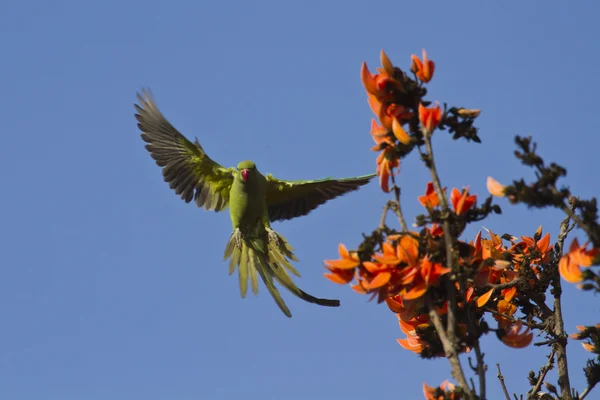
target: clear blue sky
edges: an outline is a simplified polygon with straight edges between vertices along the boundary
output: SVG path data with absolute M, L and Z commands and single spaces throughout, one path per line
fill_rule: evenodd
M 535 134 L 542 155 L 569 168 L 568 184 L 583 197 L 598 195 L 597 126 L 599 7 L 595 2 L 479 2 L 237 1 L 3 1 L 0 14 L 0 108 L 2 114 L 1 177 L 3 184 L 0 266 L 0 398 L 14 400 L 242 399 L 307 399 L 422 398 L 421 383 L 437 384 L 450 376 L 447 361 L 424 361 L 399 347 L 394 339 L 402 336 L 392 312 L 323 278 L 322 259 L 336 258 L 339 241 L 356 247 L 362 234 L 375 228 L 386 197 L 374 183 L 354 194 L 325 205 L 307 217 L 274 225 L 295 246 L 303 276 L 298 285 L 316 295 L 342 299 L 340 309 L 319 308 L 283 294 L 295 317 L 285 319 L 262 285 L 258 297 L 239 298 L 237 278 L 229 277 L 221 255 L 231 230 L 228 213 L 208 213 L 179 200 L 162 180 L 160 171 L 145 151 L 132 113 L 136 90 L 150 86 L 162 111 L 182 133 L 198 138 L 212 157 L 227 166 L 251 157 L 262 170 L 285 179 L 349 176 L 373 172 L 376 158 L 369 133 L 371 115 L 358 74 L 363 59 L 375 68 L 381 47 L 399 66 L 408 67 L 411 55 L 425 48 L 438 65 L 431 87 L 431 99 L 483 110 L 479 123 L 483 145 L 454 143 L 444 133 L 436 134 L 435 143 L 445 186 L 470 185 L 473 192 L 485 195 L 485 179 L 489 174 L 501 181 L 530 174 L 512 156 L 514 134 Z M 491 337 L 485 340 L 491 398 L 500 398 L 494 364 L 501 363 L 511 391 L 527 391 L 526 373 L 546 362 L 538 349 L 512 350 Z M 535 212 L 503 203 L 505 213 L 482 224 L 498 232 L 531 235 L 541 222 L 555 237 L 561 215 L 555 212 Z M 422 211 L 415 197 L 423 192 L 428 176 L 415 156 L 402 165 L 404 208 L 410 218 Z M 573 333 L 575 324 L 598 323 L 598 298 L 567 288 L 567 330 Z M 569 346 L 572 381 L 580 391 L 584 386 L 581 368 L 588 354 L 577 344 Z M 476 225 L 465 238 L 476 235 Z

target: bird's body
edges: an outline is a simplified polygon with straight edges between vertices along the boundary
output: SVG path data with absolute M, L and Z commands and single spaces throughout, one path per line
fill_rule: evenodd
M 374 175 L 343 179 L 325 179 L 317 181 L 285 181 L 261 174 L 252 161 L 243 161 L 235 168 L 224 168 L 209 158 L 198 142 L 192 143 L 177 131 L 160 112 L 148 93 L 144 92 L 138 98 L 141 105 L 136 105 L 138 126 L 142 132 L 142 139 L 148 143 L 146 147 L 159 166 L 163 167 L 163 177 L 181 198 L 187 202 L 194 200 L 197 206 L 209 210 L 220 211 L 229 206 L 233 231 L 225 250 L 225 258 L 229 260 L 229 274 L 237 268 L 239 272 L 241 296 L 246 297 L 249 279 L 254 294 L 258 293 L 258 275 L 262 280 L 282 311 L 290 318 L 291 314 L 274 284 L 275 280 L 304 301 L 324 306 L 339 306 L 339 300 L 318 299 L 304 292 L 293 283 L 287 272 L 300 276 L 289 261 L 297 261 L 291 247 L 283 237 L 271 228 L 270 221 L 289 219 L 304 215 L 328 200 L 366 184 Z

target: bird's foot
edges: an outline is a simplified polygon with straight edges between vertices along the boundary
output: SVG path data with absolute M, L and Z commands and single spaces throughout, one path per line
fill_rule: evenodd
M 281 245 L 282 244 L 279 236 L 273 229 L 269 228 L 267 228 L 268 237 L 269 243 L 270 243 L 274 244 L 278 249 Z
M 243 241 L 242 234 L 239 228 L 236 228 L 233 234 L 233 239 L 235 243 L 235 245 L 238 249 L 242 247 Z

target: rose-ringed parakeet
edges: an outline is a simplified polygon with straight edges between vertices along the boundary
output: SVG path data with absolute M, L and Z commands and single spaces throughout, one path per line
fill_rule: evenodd
M 252 161 L 242 161 L 234 168 L 224 168 L 209 157 L 196 139 L 194 144 L 176 130 L 160 112 L 149 92 L 144 91 L 137 95 L 140 104 L 135 106 L 137 112 L 136 117 L 142 137 L 151 156 L 162 169 L 164 179 L 175 192 L 187 203 L 194 201 L 197 206 L 208 210 L 221 211 L 229 207 L 233 231 L 225 250 L 225 259 L 229 259 L 229 274 L 238 268 L 241 296 L 246 297 L 249 279 L 254 294 L 258 293 L 258 275 L 286 317 L 292 316 L 274 283 L 278 282 L 299 298 L 322 306 L 337 307 L 340 301 L 316 298 L 297 288 L 288 274 L 300 275 L 291 264 L 291 260 L 297 261 L 292 248 L 283 237 L 271 228 L 270 222 L 289 219 L 305 215 L 327 201 L 368 183 L 374 174 L 354 178 L 307 181 L 289 181 L 277 179 L 270 175 L 263 176 Z

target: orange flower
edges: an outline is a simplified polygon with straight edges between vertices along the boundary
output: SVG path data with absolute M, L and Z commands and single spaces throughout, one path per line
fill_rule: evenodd
M 425 328 L 425 327 L 429 326 L 427 316 L 420 316 L 413 319 L 409 321 L 404 321 L 398 315 L 399 324 L 402 331 L 406 334 L 407 338 L 405 339 L 397 339 L 397 341 L 402 347 L 406 349 L 414 352 L 420 354 L 424 348 L 428 346 L 427 342 L 422 340 L 417 333 L 416 328 L 421 327 Z
M 483 307 L 490 299 L 493 293 L 494 289 L 490 289 L 490 290 L 476 298 L 476 306 L 479 308 Z M 473 287 L 469 287 L 471 288 L 467 289 L 466 296 L 466 300 L 467 302 L 471 302 L 473 300 L 473 296 L 475 291 Z
M 377 151 L 381 150 L 388 145 L 393 147 L 395 145 L 391 139 L 388 134 L 389 130 L 377 124 L 376 120 L 372 118 L 371 125 L 371 129 L 370 133 L 372 137 L 376 144 L 371 150 Z
M 397 314 L 399 318 L 405 321 L 411 320 L 417 316 L 417 309 L 422 303 L 418 301 L 411 301 L 404 299 L 398 295 L 386 297 L 386 303 L 391 311 Z
M 434 61 L 428 60 L 427 55 L 425 50 L 423 48 L 422 52 L 423 58 L 422 62 L 415 54 L 411 56 L 412 61 L 411 70 L 421 81 L 425 83 L 429 82 L 432 78 L 435 70 L 435 66 Z
M 549 232 L 537 241 L 531 237 L 521 236 L 522 242 L 514 243 L 517 238 L 513 237 L 513 244 L 508 251 L 512 256 L 515 261 L 519 262 L 523 260 L 523 256 L 531 254 L 532 251 L 539 253 L 539 257 L 534 258 L 530 261 L 537 263 L 546 263 L 548 260 L 549 254 L 553 247 L 553 246 L 550 242 L 550 234 Z M 540 237 L 542 233 L 542 226 L 539 226 L 536 232 L 536 236 Z
M 379 177 L 380 185 L 381 189 L 386 193 L 390 191 L 389 184 L 389 180 L 391 176 L 394 172 L 394 168 L 399 167 L 400 161 L 395 152 L 393 148 L 389 147 L 381 152 L 376 161 L 377 163 L 377 168 L 376 172 Z
M 580 333 L 575 333 L 568 336 L 572 338 L 572 339 L 579 340 L 581 340 L 581 332 L 582 332 L 586 329 L 586 327 L 581 325 L 576 326 L 576 327 L 580 332 Z
M 600 337 L 600 324 L 596 324 L 595 326 L 587 326 L 589 327 L 579 325 L 575 327 L 581 332 L 569 335 L 573 339 L 578 340 L 591 339 L 592 342 L 597 342 Z M 594 343 L 581 342 L 581 345 L 586 351 L 598 354 L 600 353 L 600 349 L 596 352 Z
M 368 95 L 368 101 L 369 105 L 375 115 L 377 115 L 382 125 L 389 130 L 393 130 L 393 122 L 394 118 L 398 119 L 401 124 L 403 121 L 411 118 L 413 114 L 408 111 L 402 106 L 384 101 L 382 101 L 373 95 Z
M 442 400 L 447 399 L 456 400 L 460 400 L 462 397 L 460 393 L 454 393 L 455 385 L 451 383 L 446 379 L 440 386 L 439 388 L 430 387 L 425 382 L 423 385 L 423 392 L 426 400 Z
M 387 86 L 391 79 L 391 78 L 388 74 L 384 72 L 381 74 L 372 74 L 369 70 L 366 63 L 367 62 L 363 62 L 361 69 L 361 80 L 365 88 L 368 93 L 380 98 L 384 97 L 387 93 Z
M 439 103 L 436 102 L 436 106 L 428 108 L 419 103 L 419 119 L 423 128 L 425 129 L 428 134 L 431 134 L 436 127 L 440 124 L 442 116 L 442 111 L 440 107 Z
M 505 335 L 502 336 L 501 341 L 508 346 L 515 348 L 522 348 L 526 347 L 531 343 L 533 336 L 533 332 L 528 328 L 522 331 L 523 325 L 521 320 L 519 320 L 505 329 Z
M 580 246 L 576 237 L 571 244 L 569 252 L 562 257 L 559 263 L 559 271 L 561 276 L 567 281 L 571 283 L 580 283 L 583 279 L 580 267 L 588 267 L 592 265 L 596 256 L 600 253 L 600 249 L 594 248 L 588 250 L 587 248 L 588 242 L 581 246 Z
M 398 140 L 401 143 L 406 145 L 410 143 L 411 138 L 402 126 L 402 124 L 398 118 L 393 118 L 392 125 L 392 130 L 394 134 L 394 135 Z
M 457 215 L 461 215 L 467 212 L 476 202 L 477 196 L 473 195 L 469 196 L 469 192 L 468 188 L 464 189 L 462 193 L 457 190 L 459 189 L 454 188 L 451 193 L 451 202 Z
M 428 182 L 426 189 L 426 192 L 424 196 L 419 196 L 418 199 L 422 206 L 428 208 L 426 209 L 431 209 L 438 206 L 440 201 L 435 191 L 434 186 L 432 182 Z
M 487 177 L 487 189 L 490 194 L 497 197 L 503 197 L 505 196 L 504 192 L 505 188 L 505 186 L 500 184 L 500 183 L 491 177 Z
M 372 74 L 369 70 L 366 63 L 364 61 L 361 67 L 361 80 L 367 92 L 379 99 L 384 99 L 389 98 L 392 93 L 393 95 L 393 90 L 403 91 L 404 89 L 401 83 L 392 77 L 393 71 L 393 66 L 383 51 L 382 54 L 382 62 L 384 65 L 384 69 L 378 68 L 377 70 L 378 74 Z
M 324 261 L 325 267 L 332 272 L 324 275 L 325 277 L 335 283 L 342 284 L 346 284 L 353 280 L 354 274 L 354 269 L 360 265 L 360 261 L 356 252 L 349 252 L 345 246 L 340 243 L 338 249 L 341 258 L 337 260 L 328 260 Z
M 395 72 L 395 69 L 392 63 L 386 54 L 383 49 L 382 49 L 380 53 L 380 61 L 384 71 L 390 76 L 393 76 Z

